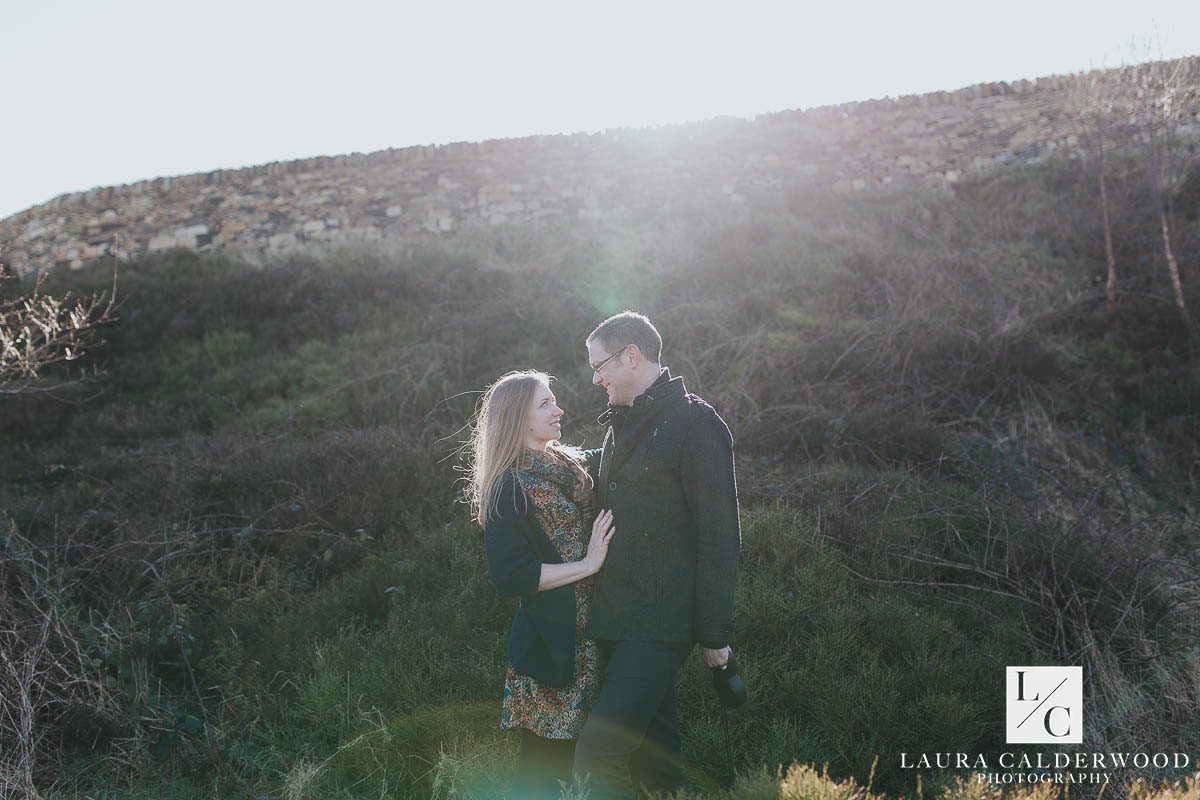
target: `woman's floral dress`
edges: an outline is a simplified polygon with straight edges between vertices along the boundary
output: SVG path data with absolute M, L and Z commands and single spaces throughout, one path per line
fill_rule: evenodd
M 583 636 L 589 617 L 593 578 L 589 576 L 574 583 L 576 600 L 576 641 L 574 678 L 568 686 L 557 688 L 542 686 L 532 677 L 516 672 L 510 665 L 507 670 L 501 715 L 501 729 L 525 728 L 545 738 L 558 739 L 576 739 L 592 704 L 599 684 L 598 650 L 595 642 Z M 552 541 L 563 563 L 580 561 L 586 553 L 594 507 L 593 493 L 565 457 L 548 450 L 543 452 L 527 451 L 518 462 L 518 476 L 536 519 Z

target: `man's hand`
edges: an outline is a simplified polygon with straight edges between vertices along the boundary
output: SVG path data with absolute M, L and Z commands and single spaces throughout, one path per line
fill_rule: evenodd
M 727 646 L 719 649 L 700 648 L 701 653 L 708 667 L 715 667 L 727 665 L 732 652 L 731 647 Z

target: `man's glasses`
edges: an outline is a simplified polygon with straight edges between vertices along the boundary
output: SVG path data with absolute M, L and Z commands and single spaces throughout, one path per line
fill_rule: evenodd
M 597 365 L 593 366 L 589 364 L 594 372 L 598 374 L 610 361 L 625 351 L 629 345 L 626 345 L 616 352 L 611 354 Z

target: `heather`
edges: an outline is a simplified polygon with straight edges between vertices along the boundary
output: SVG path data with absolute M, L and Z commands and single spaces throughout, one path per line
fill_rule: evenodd
M 1196 536 L 1200 505 L 1200 361 L 1174 306 L 1134 164 L 1111 165 L 1120 295 L 1115 317 L 1105 314 L 1103 237 L 1092 183 L 1074 161 L 1013 170 L 963 183 L 953 196 L 909 190 L 873 195 L 751 193 L 737 206 L 681 199 L 637 217 L 477 229 L 398 244 L 304 251 L 285 256 L 172 253 L 119 266 L 120 314 L 86 364 L 103 372 L 54 392 L 0 397 L 0 651 L 9 656 L 0 679 L 0 786 L 56 797 L 485 797 L 502 789 L 516 750 L 496 726 L 511 602 L 497 598 L 487 580 L 479 533 L 459 500 L 454 452 L 479 390 L 506 369 L 534 367 L 555 374 L 568 442 L 597 444 L 604 395 L 591 386 L 582 340 L 600 318 L 629 307 L 651 315 L 666 338 L 664 362 L 721 411 L 735 435 L 744 534 L 734 638 L 753 702 L 728 718 L 734 776 L 729 775 L 723 718 L 696 658 L 679 683 L 685 752 L 694 781 L 707 796 L 741 798 L 980 793 L 952 780 L 899 769 L 899 752 L 1004 751 L 1004 665 L 1083 664 L 1087 749 L 1194 751 L 1200 743 Z M 1200 264 L 1200 194 L 1183 184 L 1174 206 L 1180 264 Z M 112 281 L 104 268 L 53 276 L 51 289 L 86 292 Z

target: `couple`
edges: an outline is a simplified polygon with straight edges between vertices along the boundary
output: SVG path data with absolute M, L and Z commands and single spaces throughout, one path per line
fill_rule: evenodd
M 512 372 L 496 381 L 481 398 L 468 445 L 472 511 L 484 529 L 489 577 L 500 595 L 521 597 L 510 638 L 500 727 L 521 730 L 519 763 L 512 797 L 558 797 L 559 781 L 587 778 L 592 798 L 631 797 L 636 785 L 652 790 L 673 790 L 685 785 L 675 694 L 676 675 L 696 643 L 707 666 L 724 666 L 730 657 L 729 636 L 740 536 L 731 435 L 717 413 L 660 365 L 661 335 L 644 315 L 627 311 L 603 321 L 585 340 L 593 383 L 607 389 L 609 408 L 598 420 L 608 426 L 601 449 L 584 452 L 559 443 L 562 414 L 544 372 Z

